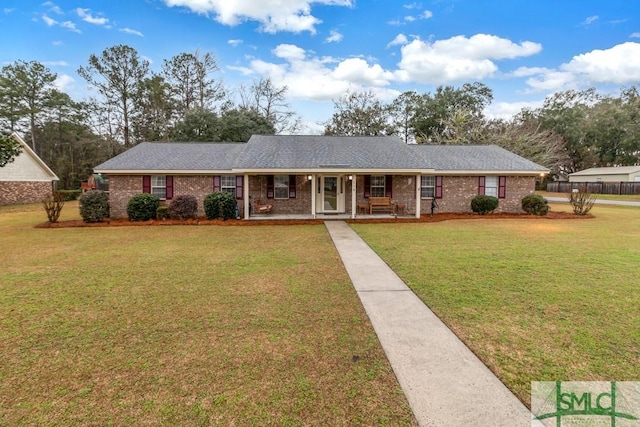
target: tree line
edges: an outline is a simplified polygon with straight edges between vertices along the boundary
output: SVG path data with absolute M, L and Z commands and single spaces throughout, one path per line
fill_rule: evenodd
M 60 188 L 77 188 L 96 165 L 142 141 L 247 141 L 252 134 L 296 133 L 301 127 L 301 120 L 286 101 L 287 86 L 275 86 L 268 77 L 233 88 L 226 87 L 218 77 L 218 64 L 213 54 L 200 52 L 181 53 L 163 61 L 160 72 L 151 72 L 149 63 L 134 48 L 117 44 L 89 57 L 86 65 L 79 67 L 78 73 L 92 88 L 92 96 L 79 102 L 54 86 L 57 75 L 37 61 L 18 61 L 1 67 L 0 77 L 0 167 L 9 161 L 15 147 L 2 133 L 21 131 L 33 149 L 60 176 Z M 539 109 L 525 109 L 509 120 L 488 118 L 484 112 L 493 99 L 492 90 L 483 83 L 465 83 L 459 87 L 440 86 L 433 93 L 403 92 L 391 102 L 383 102 L 372 91 L 348 92 L 334 102 L 333 115 L 323 126 L 326 135 L 397 135 L 408 143 L 437 144 L 496 144 L 549 168 L 554 175 L 563 175 L 589 167 L 637 164 L 640 153 L 640 100 L 636 86 L 621 89 L 618 95 L 601 95 L 593 89 L 560 92 L 548 97 Z
M 338 135 L 398 135 L 408 143 L 433 144 L 495 144 L 549 168 L 555 178 L 590 167 L 633 165 L 640 163 L 640 97 L 636 86 L 621 89 L 618 95 L 600 95 L 595 89 L 562 91 L 547 97 L 541 107 L 536 109 L 524 109 L 509 120 L 486 117 L 484 112 L 493 99 L 492 89 L 481 83 L 467 83 L 459 87 L 441 86 L 433 93 L 404 92 L 390 103 L 384 103 L 370 91 L 348 93 L 334 103 L 334 113 L 325 126 L 325 134 Z

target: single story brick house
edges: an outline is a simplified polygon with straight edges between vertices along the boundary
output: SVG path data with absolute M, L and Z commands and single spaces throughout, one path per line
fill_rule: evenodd
M 110 182 L 111 217 L 126 217 L 126 206 L 131 197 L 142 192 L 155 194 L 162 200 L 169 200 L 178 195 L 188 194 L 197 197 L 202 215 L 204 197 L 214 191 L 226 191 L 236 196 L 241 216 L 246 219 L 256 214 L 256 203 L 269 204 L 274 214 L 294 214 L 314 217 L 336 214 L 347 214 L 351 217 L 371 213 L 365 208 L 369 200 L 389 200 L 404 213 L 417 217 L 430 212 L 433 198 L 438 202 L 437 212 L 470 212 L 470 200 L 480 193 L 499 197 L 499 212 L 521 212 L 521 198 L 534 192 L 536 178 L 549 172 L 546 168 L 497 146 L 407 145 L 397 137 L 385 136 L 337 137 L 333 136 L 253 135 L 247 143 L 142 143 L 94 168 L 94 172 L 108 175 Z
M 34 203 L 39 202 L 51 195 L 59 178 L 55 174 L 25 142 L 16 132 L 11 135 L 21 146 L 22 152 L 16 157 L 14 161 L 0 168 L 0 205 L 18 204 L 25 203 Z

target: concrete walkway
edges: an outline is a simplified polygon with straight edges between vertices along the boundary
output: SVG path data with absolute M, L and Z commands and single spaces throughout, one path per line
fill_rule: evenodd
M 326 221 L 325 225 L 336 247 L 353 284 L 420 426 L 531 426 L 531 413 L 464 344 L 442 323 L 371 248 L 344 221 Z

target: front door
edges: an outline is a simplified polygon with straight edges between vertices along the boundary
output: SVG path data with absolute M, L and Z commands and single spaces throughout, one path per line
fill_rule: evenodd
M 323 184 L 322 203 L 324 212 L 338 212 L 338 197 L 339 193 L 338 184 L 338 176 L 323 176 Z

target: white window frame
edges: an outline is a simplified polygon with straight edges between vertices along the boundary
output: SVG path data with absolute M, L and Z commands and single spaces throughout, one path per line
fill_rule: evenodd
M 151 194 L 155 195 L 160 199 L 166 199 L 166 175 L 152 175 L 150 182 L 151 186 L 150 190 Z
M 289 175 L 274 175 L 274 198 L 283 200 L 285 199 L 289 199 Z
M 386 194 L 386 190 L 385 186 L 386 182 L 386 175 L 372 175 L 370 185 L 370 197 L 384 197 Z
M 435 176 L 421 176 L 421 199 L 431 199 L 435 198 L 435 191 L 436 181 Z
M 486 176 L 485 179 L 485 195 L 489 196 L 498 197 L 498 186 L 499 180 L 498 176 Z
M 222 175 L 221 177 L 220 190 L 222 192 L 226 192 L 233 195 L 235 198 L 236 192 L 236 176 L 234 175 Z

